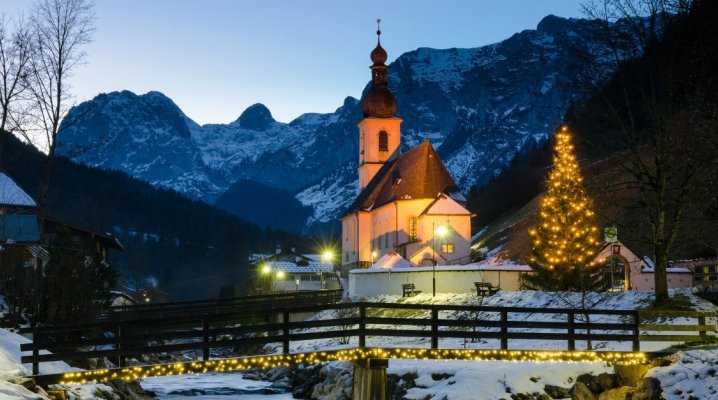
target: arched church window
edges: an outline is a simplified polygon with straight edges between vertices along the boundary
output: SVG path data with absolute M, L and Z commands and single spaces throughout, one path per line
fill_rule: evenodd
M 416 241 L 417 237 L 417 218 L 415 217 L 410 217 L 409 219 L 408 234 L 408 240 L 411 242 Z
M 378 139 L 379 147 L 379 151 L 388 151 L 388 133 L 383 130 L 379 132 L 379 141 Z

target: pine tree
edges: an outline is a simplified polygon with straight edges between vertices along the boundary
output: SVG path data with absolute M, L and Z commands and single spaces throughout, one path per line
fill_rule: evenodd
M 573 152 L 574 147 L 571 141 L 571 135 L 565 125 L 556 132 L 553 160 L 553 167 L 546 181 L 546 193 L 541 200 L 537 225 L 529 231 L 532 247 L 530 265 L 535 272 L 524 277 L 524 284 L 532 289 L 587 292 L 603 288 L 602 266 L 594 261 L 600 243 L 597 239 L 597 229 L 593 224 L 594 216 L 591 199 L 587 196 L 577 160 Z

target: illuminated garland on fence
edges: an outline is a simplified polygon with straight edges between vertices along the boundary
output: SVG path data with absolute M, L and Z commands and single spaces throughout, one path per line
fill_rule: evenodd
M 313 364 L 339 360 L 357 361 L 369 359 L 449 360 L 482 361 L 496 360 L 514 362 L 602 362 L 621 365 L 633 365 L 647 363 L 647 358 L 644 353 L 634 352 L 554 351 L 503 350 L 475 350 L 469 349 L 451 350 L 408 348 L 366 348 L 303 353 L 232 358 L 205 361 L 182 362 L 170 364 L 109 369 L 65 373 L 59 381 L 60 384 L 83 384 L 89 382 L 103 382 L 115 380 L 135 380 L 149 377 L 245 370 L 256 367 L 271 368 L 300 364 Z

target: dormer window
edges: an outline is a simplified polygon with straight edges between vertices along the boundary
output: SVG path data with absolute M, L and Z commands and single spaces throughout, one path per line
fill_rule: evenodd
M 383 130 L 379 132 L 378 144 L 379 150 L 380 151 L 388 151 L 388 133 Z

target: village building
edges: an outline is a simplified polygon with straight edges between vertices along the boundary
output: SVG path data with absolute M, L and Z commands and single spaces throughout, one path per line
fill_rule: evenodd
M 107 262 L 107 249 L 124 251 L 124 247 L 117 238 L 110 234 L 73 224 L 48 216 L 40 216 L 37 204 L 33 198 L 25 191 L 6 173 L 0 172 L 0 252 L 2 257 L 14 256 L 12 263 L 21 262 L 24 271 L 43 269 L 50 260 L 50 249 L 61 231 L 68 234 L 72 243 L 89 254 L 99 257 L 99 261 Z M 4 282 L 0 282 L 0 287 L 4 286 Z
M 371 53 L 372 85 L 362 104 L 363 119 L 358 125 L 359 139 L 358 195 L 342 218 L 342 271 L 367 268 L 386 254 L 395 252 L 414 265 L 435 265 L 466 264 L 470 262 L 471 214 L 465 207 L 465 199 L 429 140 L 404 153 L 400 153 L 402 119 L 397 116 L 397 104 L 388 87 L 386 59 L 387 54 L 380 44 L 381 31 L 377 31 L 378 39 L 377 46 Z
M 255 275 L 247 288 L 248 293 L 256 294 L 303 291 L 324 290 L 332 290 L 341 288 L 339 277 L 335 271 L 331 260 L 320 254 L 304 254 L 297 252 L 295 247 L 283 251 L 282 247 L 277 247 L 275 254 L 251 254 L 249 258 Z

